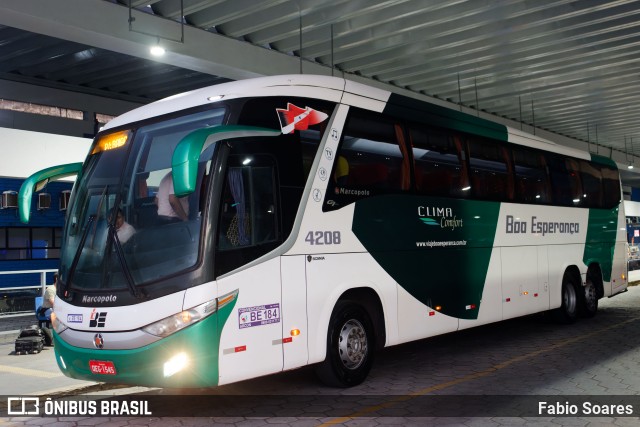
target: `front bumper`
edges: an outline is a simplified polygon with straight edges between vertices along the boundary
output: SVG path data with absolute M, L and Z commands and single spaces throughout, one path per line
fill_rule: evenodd
M 73 346 L 64 341 L 65 330 L 61 335 L 54 332 L 54 337 L 56 360 L 61 371 L 68 377 L 91 381 L 157 387 L 185 388 L 218 386 L 219 377 L 219 366 L 218 362 L 220 337 L 218 323 L 222 314 L 218 312 L 184 329 L 153 343 L 139 348 L 124 350 L 102 350 L 94 348 L 84 348 Z M 184 368 L 169 376 L 165 375 L 165 363 L 182 353 L 186 354 L 187 363 Z M 90 361 L 112 365 L 116 374 L 101 374 L 93 373 L 90 368 Z M 103 332 L 104 339 L 108 341 L 110 332 Z M 222 316 L 225 321 L 228 315 Z

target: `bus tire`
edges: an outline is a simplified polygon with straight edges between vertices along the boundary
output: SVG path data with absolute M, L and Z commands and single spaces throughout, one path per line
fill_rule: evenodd
M 373 325 L 366 310 L 360 306 L 346 301 L 341 301 L 335 307 L 330 321 L 327 339 L 327 352 L 325 361 L 316 366 L 316 374 L 323 383 L 329 386 L 346 388 L 358 385 L 365 380 L 372 366 L 375 345 Z
M 595 316 L 597 312 L 598 306 L 598 300 L 597 289 L 595 284 L 590 275 L 587 275 L 587 279 L 585 284 L 581 290 L 579 304 L 579 312 L 582 317 L 590 318 Z
M 561 323 L 569 324 L 576 321 L 578 313 L 578 290 L 580 284 L 571 272 L 567 271 L 564 275 L 562 285 L 562 292 L 561 297 L 562 303 L 560 307 L 555 310 L 555 319 Z

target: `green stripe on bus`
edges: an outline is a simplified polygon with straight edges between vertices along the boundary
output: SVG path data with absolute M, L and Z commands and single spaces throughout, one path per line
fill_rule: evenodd
M 591 153 L 591 162 L 592 160 L 595 164 L 596 163 L 610 167 L 617 170 L 617 166 L 615 162 L 611 159 L 607 157 L 602 156 Z
M 586 266 L 596 263 L 600 265 L 602 273 L 603 280 L 607 282 L 611 281 L 612 270 L 618 223 L 619 208 L 615 208 L 610 210 L 602 209 L 589 209 L 589 215 L 588 226 L 583 261 Z
M 389 195 L 369 198 L 356 202 L 352 229 L 359 240 L 375 260 L 397 283 L 418 300 L 432 308 L 441 307 L 440 313 L 463 319 L 477 319 L 497 227 L 500 203 L 401 195 Z
M 455 130 L 502 141 L 508 141 L 508 132 L 506 126 L 462 112 L 395 94 L 392 93 L 384 109 L 383 113 L 401 119 Z
M 583 261 L 586 266 L 596 263 L 600 265 L 603 280 L 607 282 L 611 281 L 614 254 L 617 231 L 617 227 L 619 208 L 617 207 L 612 209 L 589 209 L 589 215 L 588 226 Z M 591 153 L 591 161 L 617 170 L 617 164 L 610 158 Z

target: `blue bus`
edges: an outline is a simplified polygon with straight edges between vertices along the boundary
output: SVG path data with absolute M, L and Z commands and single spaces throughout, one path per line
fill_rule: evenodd
M 59 266 L 62 230 L 67 206 L 73 185 L 73 181 L 59 181 L 50 183 L 39 193 L 34 195 L 32 200 L 34 208 L 31 224 L 25 225 L 19 220 L 17 198 L 18 192 L 26 177 L 36 170 L 64 159 L 83 159 L 87 152 L 90 143 L 89 139 L 0 128 L 2 156 L 0 163 L 0 312 L 8 312 L 28 310 L 32 309 L 34 295 L 39 294 L 42 280 L 41 271 L 47 271 L 45 282 L 51 284 L 53 273 Z M 13 274 L 5 274 L 8 272 L 21 272 Z

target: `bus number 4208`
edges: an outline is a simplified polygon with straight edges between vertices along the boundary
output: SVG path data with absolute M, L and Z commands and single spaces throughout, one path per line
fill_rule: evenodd
M 305 241 L 312 245 L 336 245 L 341 244 L 341 235 L 340 231 L 309 231 L 306 237 Z

